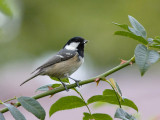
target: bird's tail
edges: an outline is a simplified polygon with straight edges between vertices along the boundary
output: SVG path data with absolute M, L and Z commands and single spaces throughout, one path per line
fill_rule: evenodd
M 29 81 L 42 73 L 38 72 L 37 73 L 28 79 L 26 80 L 22 83 L 19 85 L 21 86 L 25 83 Z

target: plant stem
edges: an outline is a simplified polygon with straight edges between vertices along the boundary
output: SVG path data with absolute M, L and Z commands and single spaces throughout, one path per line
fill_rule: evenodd
M 17 98 L 15 97 L 4 101 L 4 103 L 8 102 L 12 100 L 15 100 Z
M 128 66 L 128 64 L 129 66 L 131 62 L 134 63 L 135 61 L 135 57 L 133 56 L 132 58 L 125 63 L 123 64 L 121 64 L 109 70 L 104 73 L 92 78 L 88 79 L 89 80 L 84 80 L 79 82 L 79 85 L 84 85 L 90 83 L 95 82 L 96 77 L 97 78 L 100 78 L 107 77 L 107 76 L 112 74 L 113 73 L 114 73 L 119 70 Z M 32 97 L 32 98 L 37 99 L 39 99 L 47 96 L 52 95 L 56 93 L 58 93 L 62 91 L 65 91 L 65 89 L 62 85 L 61 87 L 58 87 L 52 90 L 47 91 L 43 93 L 41 93 Z M 69 89 L 76 87 L 77 87 L 76 83 L 72 84 L 71 84 L 66 87 Z M 1 113 L 4 113 L 8 111 L 8 108 L 3 108 L 5 109 L 0 110 Z M 21 106 L 21 105 L 18 101 L 15 105 L 18 107 Z
M 108 83 L 109 83 L 113 90 L 114 90 L 117 100 L 119 104 L 120 108 L 122 108 L 121 103 L 119 99 L 118 95 L 115 89 L 112 85 L 108 80 L 104 80 Z
M 84 103 L 88 110 L 91 116 L 91 111 L 89 107 L 85 101 L 83 97 L 79 91 L 75 88 L 74 87 L 74 92 L 75 90 L 78 95 L 79 93 L 79 95 L 84 102 Z

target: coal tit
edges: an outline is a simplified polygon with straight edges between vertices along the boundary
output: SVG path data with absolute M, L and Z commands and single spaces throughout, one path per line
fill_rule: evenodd
M 60 80 L 63 78 L 69 78 L 73 79 L 76 83 L 79 88 L 79 80 L 76 80 L 70 77 L 70 75 L 76 71 L 81 65 L 84 61 L 84 46 L 88 41 L 81 37 L 73 37 L 67 42 L 61 50 L 48 61 L 36 69 L 34 72 L 37 72 L 34 75 L 22 83 L 20 86 L 34 78 L 39 75 L 47 75 L 49 76 L 58 78 L 59 80 L 65 88 L 68 92 L 68 90 L 65 84 Z

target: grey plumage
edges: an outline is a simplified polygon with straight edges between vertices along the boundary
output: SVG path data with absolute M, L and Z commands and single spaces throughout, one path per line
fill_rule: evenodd
M 69 50 L 65 50 L 65 53 L 64 50 L 63 49 L 61 50 L 48 61 L 39 67 L 34 71 L 32 73 L 36 72 L 37 70 L 38 72 L 28 79 L 26 80 L 22 83 L 19 85 L 21 86 L 25 83 L 38 76 L 39 75 L 45 75 L 46 74 L 44 70 L 46 68 L 60 62 L 65 61 L 72 58 L 74 55 L 75 57 L 76 52 Z M 65 54 L 68 53 L 70 54 Z
M 22 83 L 19 85 L 21 86 L 32 79 L 41 74 L 39 73 L 41 72 L 37 72 L 37 73 L 28 79 L 26 80 Z
M 54 64 L 67 60 L 73 57 L 74 55 L 75 57 L 76 52 L 75 51 L 67 50 L 64 51 L 62 48 L 59 52 L 48 61 L 36 69 L 35 71 L 39 69 L 45 68 Z M 70 53 L 71 54 L 66 54 L 66 53 Z

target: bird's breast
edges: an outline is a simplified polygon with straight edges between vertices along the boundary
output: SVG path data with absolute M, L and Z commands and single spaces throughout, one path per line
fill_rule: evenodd
M 61 63 L 57 63 L 53 65 L 48 67 L 46 70 L 46 74 L 48 74 L 50 76 L 61 78 L 69 76 L 73 73 L 80 67 L 84 60 L 83 58 L 78 56 L 78 54 L 76 54 L 76 55 L 68 60 L 60 62 Z

